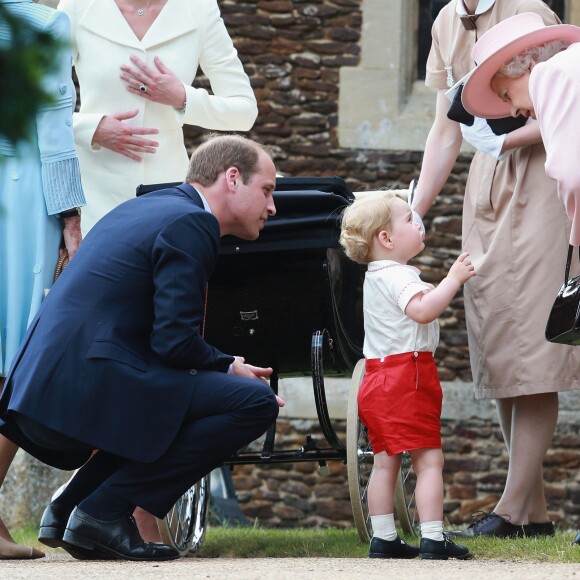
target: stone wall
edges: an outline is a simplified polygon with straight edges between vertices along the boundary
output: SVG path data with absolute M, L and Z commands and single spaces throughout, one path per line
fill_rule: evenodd
M 471 513 L 480 510 L 491 511 L 502 493 L 507 473 L 508 459 L 493 405 L 490 401 L 473 401 L 470 383 L 443 382 L 444 404 L 442 419 L 443 448 L 445 457 L 444 479 L 445 485 L 445 518 L 449 524 L 461 524 L 469 520 Z M 329 462 L 330 476 L 322 475 L 316 462 L 294 464 L 234 466 L 233 479 L 241 507 L 251 522 L 266 527 L 351 527 L 353 523 L 350 505 L 347 467 L 339 462 Z M 580 405 L 580 393 L 561 394 L 563 409 L 553 442 L 544 462 L 545 488 L 550 516 L 561 529 L 577 529 L 580 525 L 580 427 L 575 421 Z M 284 417 L 278 422 L 277 443 L 281 448 L 296 449 L 305 443 L 306 434 L 317 436 L 321 448 L 326 446 L 316 418 L 296 419 Z M 345 442 L 345 419 L 337 419 L 334 424 L 340 439 Z M 345 399 L 342 392 L 338 398 L 345 406 Z M 290 401 L 291 392 L 286 391 L 286 400 Z
M 339 147 L 337 127 L 340 67 L 356 66 L 360 58 L 359 42 L 362 22 L 362 0 L 218 0 L 222 15 L 254 88 L 259 106 L 259 116 L 249 136 L 269 146 L 273 151 L 278 169 L 285 175 L 302 176 L 340 176 L 346 180 L 353 191 L 377 189 L 383 187 L 407 187 L 411 180 L 419 176 L 422 153 L 415 151 L 385 151 L 373 149 L 347 149 Z M 463 192 L 471 155 L 467 154 L 460 157 L 446 185 L 425 221 L 428 233 L 426 244 L 427 248 L 416 261 L 426 281 L 438 284 L 460 251 L 461 219 Z M 469 366 L 462 296 L 461 291 L 441 319 L 441 343 L 437 357 L 442 380 L 471 380 Z M 196 128 L 186 127 L 186 140 L 190 149 L 195 148 L 206 132 Z M 209 88 L 208 83 L 202 78 L 199 83 Z
M 303 176 L 336 175 L 345 178 L 354 191 L 384 187 L 404 187 L 419 175 L 422 153 L 414 151 L 391 151 L 340 148 L 338 141 L 339 68 L 359 65 L 363 0 L 218 0 L 224 19 L 254 87 L 259 104 L 259 116 L 250 136 L 272 147 L 279 171 L 288 175 Z M 450 522 L 462 522 L 472 510 L 492 508 L 506 481 L 507 458 L 495 414 L 489 401 L 473 407 L 469 386 L 470 376 L 462 297 L 460 293 L 441 319 L 441 343 L 437 353 L 439 372 L 445 386 L 446 401 L 453 400 L 456 392 L 463 393 L 460 402 L 443 417 L 446 494 L 446 514 Z M 239 499 L 248 517 L 266 526 L 352 526 L 345 465 L 330 463 L 331 476 L 321 476 L 315 463 L 234 467 L 234 477 Z M 579 408 L 564 396 L 562 419 L 544 465 L 551 513 L 563 528 L 580 526 L 580 486 L 577 472 L 580 461 L 580 437 L 575 422 Z M 438 283 L 459 251 L 462 196 L 471 155 L 460 156 L 449 180 L 427 217 L 427 248 L 417 260 L 426 280 Z M 0 512 L 10 526 L 37 520 L 50 496 L 67 474 L 43 467 L 21 452 L 0 493 Z M 279 442 L 292 448 L 303 444 L 306 433 L 316 434 L 318 422 L 311 417 L 314 401 L 290 392 L 287 400 L 304 399 L 307 403 L 298 413 L 284 415 L 279 424 Z M 186 141 L 190 150 L 198 144 L 206 131 L 187 126 Z M 344 439 L 344 422 L 339 411 L 345 400 L 345 390 L 337 400 L 339 433 Z M 202 78 L 198 84 L 207 86 Z

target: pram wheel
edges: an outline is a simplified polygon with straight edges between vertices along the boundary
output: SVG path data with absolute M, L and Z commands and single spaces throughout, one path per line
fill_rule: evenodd
M 181 556 L 193 555 L 201 546 L 206 532 L 209 512 L 210 490 L 210 475 L 208 474 L 189 489 L 184 495 L 179 498 L 173 507 L 163 519 L 157 519 L 158 527 L 162 541 L 178 550 Z
M 352 376 L 347 408 L 347 461 L 349 490 L 354 521 L 361 542 L 365 543 L 369 542 L 372 535 L 372 530 L 368 508 L 368 486 L 374 463 L 374 456 L 371 448 L 366 429 L 359 420 L 358 414 L 357 393 L 365 371 L 365 362 L 362 358 L 355 366 Z
M 418 535 L 418 526 L 419 528 L 418 516 L 415 504 L 415 491 L 416 477 L 412 468 L 411 456 L 405 451 L 402 456 L 400 471 L 395 490 L 395 512 L 401 528 L 406 534 L 414 536 Z
M 373 534 L 368 507 L 368 486 L 374 463 L 374 457 L 366 429 L 359 420 L 357 398 L 359 388 L 364 376 L 365 362 L 362 358 L 356 365 L 352 375 L 347 410 L 347 460 L 349 489 L 354 521 L 360 540 L 364 543 L 369 542 Z M 402 459 L 400 471 L 395 490 L 395 512 L 401 528 L 404 533 L 411 535 L 416 535 L 415 478 L 409 454 L 405 452 Z

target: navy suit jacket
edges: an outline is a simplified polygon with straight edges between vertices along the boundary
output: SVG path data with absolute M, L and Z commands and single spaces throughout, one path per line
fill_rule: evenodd
M 197 191 L 187 183 L 174 188 L 158 191 L 123 203 L 99 221 L 82 243 L 78 252 L 53 287 L 32 323 L 8 376 L 0 404 L 0 431 L 44 462 L 66 469 L 77 467 L 87 457 L 50 452 L 36 446 L 21 435 L 11 419 L 11 411 L 16 412 L 90 447 L 101 449 L 141 462 L 153 462 L 169 447 L 183 420 L 197 381 L 215 380 L 226 372 L 233 359 L 205 342 L 199 331 L 203 318 L 207 283 L 218 257 L 220 234 L 217 219 L 205 210 Z

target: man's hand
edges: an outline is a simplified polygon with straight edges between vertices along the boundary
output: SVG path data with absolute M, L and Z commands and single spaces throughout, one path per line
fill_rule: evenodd
M 232 374 L 266 382 L 267 384 L 268 382 L 267 378 L 272 374 L 273 370 L 271 367 L 264 368 L 255 366 L 245 363 L 245 358 L 238 356 L 234 356 L 235 359 L 231 366 L 232 368 Z M 277 395 L 275 394 L 279 407 L 283 407 L 286 403 Z

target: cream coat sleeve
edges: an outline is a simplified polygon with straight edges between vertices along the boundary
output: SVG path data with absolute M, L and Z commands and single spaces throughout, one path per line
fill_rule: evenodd
M 210 82 L 213 94 L 209 94 L 205 89 L 184 85 L 186 90 L 186 107 L 183 117 L 183 123 L 218 130 L 250 130 L 255 121 L 258 113 L 256 100 L 248 77 L 245 72 L 222 19 L 216 1 L 205 2 L 207 13 L 205 17 L 203 46 L 199 61 L 200 67 Z

